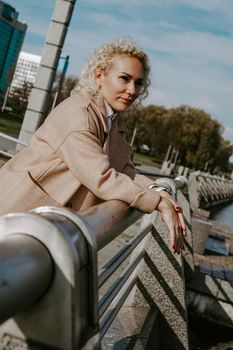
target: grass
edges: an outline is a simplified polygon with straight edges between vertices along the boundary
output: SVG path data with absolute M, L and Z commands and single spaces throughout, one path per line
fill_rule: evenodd
M 149 155 L 137 152 L 134 152 L 133 158 L 134 162 L 138 162 L 144 165 L 158 166 L 159 168 L 161 165 L 161 160 L 158 159 L 151 155 Z
M 18 137 L 20 130 L 23 118 L 20 116 L 15 115 L 11 113 L 4 111 L 5 112 L 0 112 L 0 132 L 2 132 L 15 137 Z M 161 166 L 161 160 L 158 159 L 151 155 L 149 155 L 137 152 L 134 152 L 133 160 L 137 163 L 137 162 L 142 164 L 142 165 Z
M 0 112 L 0 132 L 1 132 L 17 137 L 20 131 L 21 126 L 22 122 L 22 117 L 17 116 L 9 113 L 7 112 Z

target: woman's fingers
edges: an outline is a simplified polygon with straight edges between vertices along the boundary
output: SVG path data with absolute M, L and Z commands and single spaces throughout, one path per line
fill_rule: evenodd
M 179 218 L 180 226 L 182 233 L 183 236 L 186 236 L 187 234 L 187 226 L 186 226 L 184 217 L 182 213 L 183 212 L 177 212 L 178 218 Z
M 169 229 L 171 238 L 171 245 L 174 253 L 178 253 L 179 254 L 182 250 L 186 249 L 184 247 L 184 238 L 183 240 L 185 230 L 182 226 L 180 222 L 180 220 L 177 213 L 176 212 L 177 218 L 177 222 L 173 227 Z
M 171 246 L 174 253 L 180 253 L 181 250 L 184 249 L 183 236 L 186 235 L 186 226 L 185 224 L 183 215 L 181 211 L 176 211 L 175 208 L 174 202 L 167 198 L 162 197 L 158 205 L 157 210 L 159 210 L 169 230 L 170 236 Z
M 182 249 L 183 251 L 184 247 L 183 236 L 181 232 L 176 231 L 176 232 L 173 236 L 173 240 L 172 245 L 173 251 L 174 253 L 178 253 L 179 254 Z
M 182 235 L 185 236 L 186 236 L 187 232 L 187 226 L 186 226 L 183 214 L 183 211 L 181 206 L 171 198 L 168 200 L 170 200 L 174 207 L 174 208 L 178 215 L 180 223 L 182 230 Z
M 181 234 L 177 234 L 176 239 L 176 252 L 179 254 L 181 250 L 185 249 L 184 248 L 183 235 Z

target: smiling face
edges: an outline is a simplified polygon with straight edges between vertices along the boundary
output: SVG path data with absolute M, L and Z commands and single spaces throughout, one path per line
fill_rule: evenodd
M 98 86 L 101 97 L 110 105 L 112 109 L 118 112 L 122 112 L 126 110 L 133 102 L 137 98 L 140 93 L 140 89 L 143 83 L 144 73 L 143 65 L 137 58 L 129 56 L 116 56 L 113 61 L 112 67 L 106 72 L 102 70 L 96 70 L 96 82 Z

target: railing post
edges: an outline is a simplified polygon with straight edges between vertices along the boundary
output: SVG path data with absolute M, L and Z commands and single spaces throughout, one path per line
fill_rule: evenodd
M 97 275 L 96 260 L 97 249 L 94 235 L 90 233 L 79 216 L 65 209 L 49 207 L 43 207 L 34 211 L 38 213 L 20 213 L 6 215 L 0 218 L 0 236 L 2 241 L 10 239 L 16 235 L 37 240 L 46 247 L 52 257 L 54 264 L 54 275 L 52 283 L 47 291 L 30 309 L 22 306 L 21 311 L 4 322 L 0 327 L 0 346 L 1 350 L 20 347 L 30 349 L 37 347 L 41 349 L 71 350 L 84 349 L 100 349 L 100 343 L 98 317 L 97 313 L 98 307 Z M 20 279 L 20 270 L 22 266 L 14 266 L 19 272 L 14 278 Z M 5 266 L 0 266 L 0 271 Z
M 198 176 L 196 172 L 191 174 L 190 173 L 189 180 L 189 185 L 188 183 L 189 192 L 190 204 L 192 209 L 196 209 L 199 208 L 200 204 L 199 192 L 197 176 Z

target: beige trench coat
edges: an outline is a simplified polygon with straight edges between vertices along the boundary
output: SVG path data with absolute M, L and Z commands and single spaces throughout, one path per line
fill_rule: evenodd
M 85 209 L 96 204 L 101 201 L 116 199 L 121 200 L 144 212 L 152 212 L 157 206 L 160 196 L 154 189 L 147 189 L 147 185 L 153 181 L 146 177 L 138 174 L 130 160 L 131 148 L 125 141 L 125 135 L 126 131 L 122 120 L 119 116 L 114 120 L 109 133 L 107 119 L 103 109 L 92 102 L 85 91 L 72 96 L 64 101 L 53 110 L 40 128 L 36 131 L 32 137 L 30 145 L 20 152 L 0 169 L 0 214 L 12 212 L 23 212 L 42 205 L 66 206 L 76 211 Z

